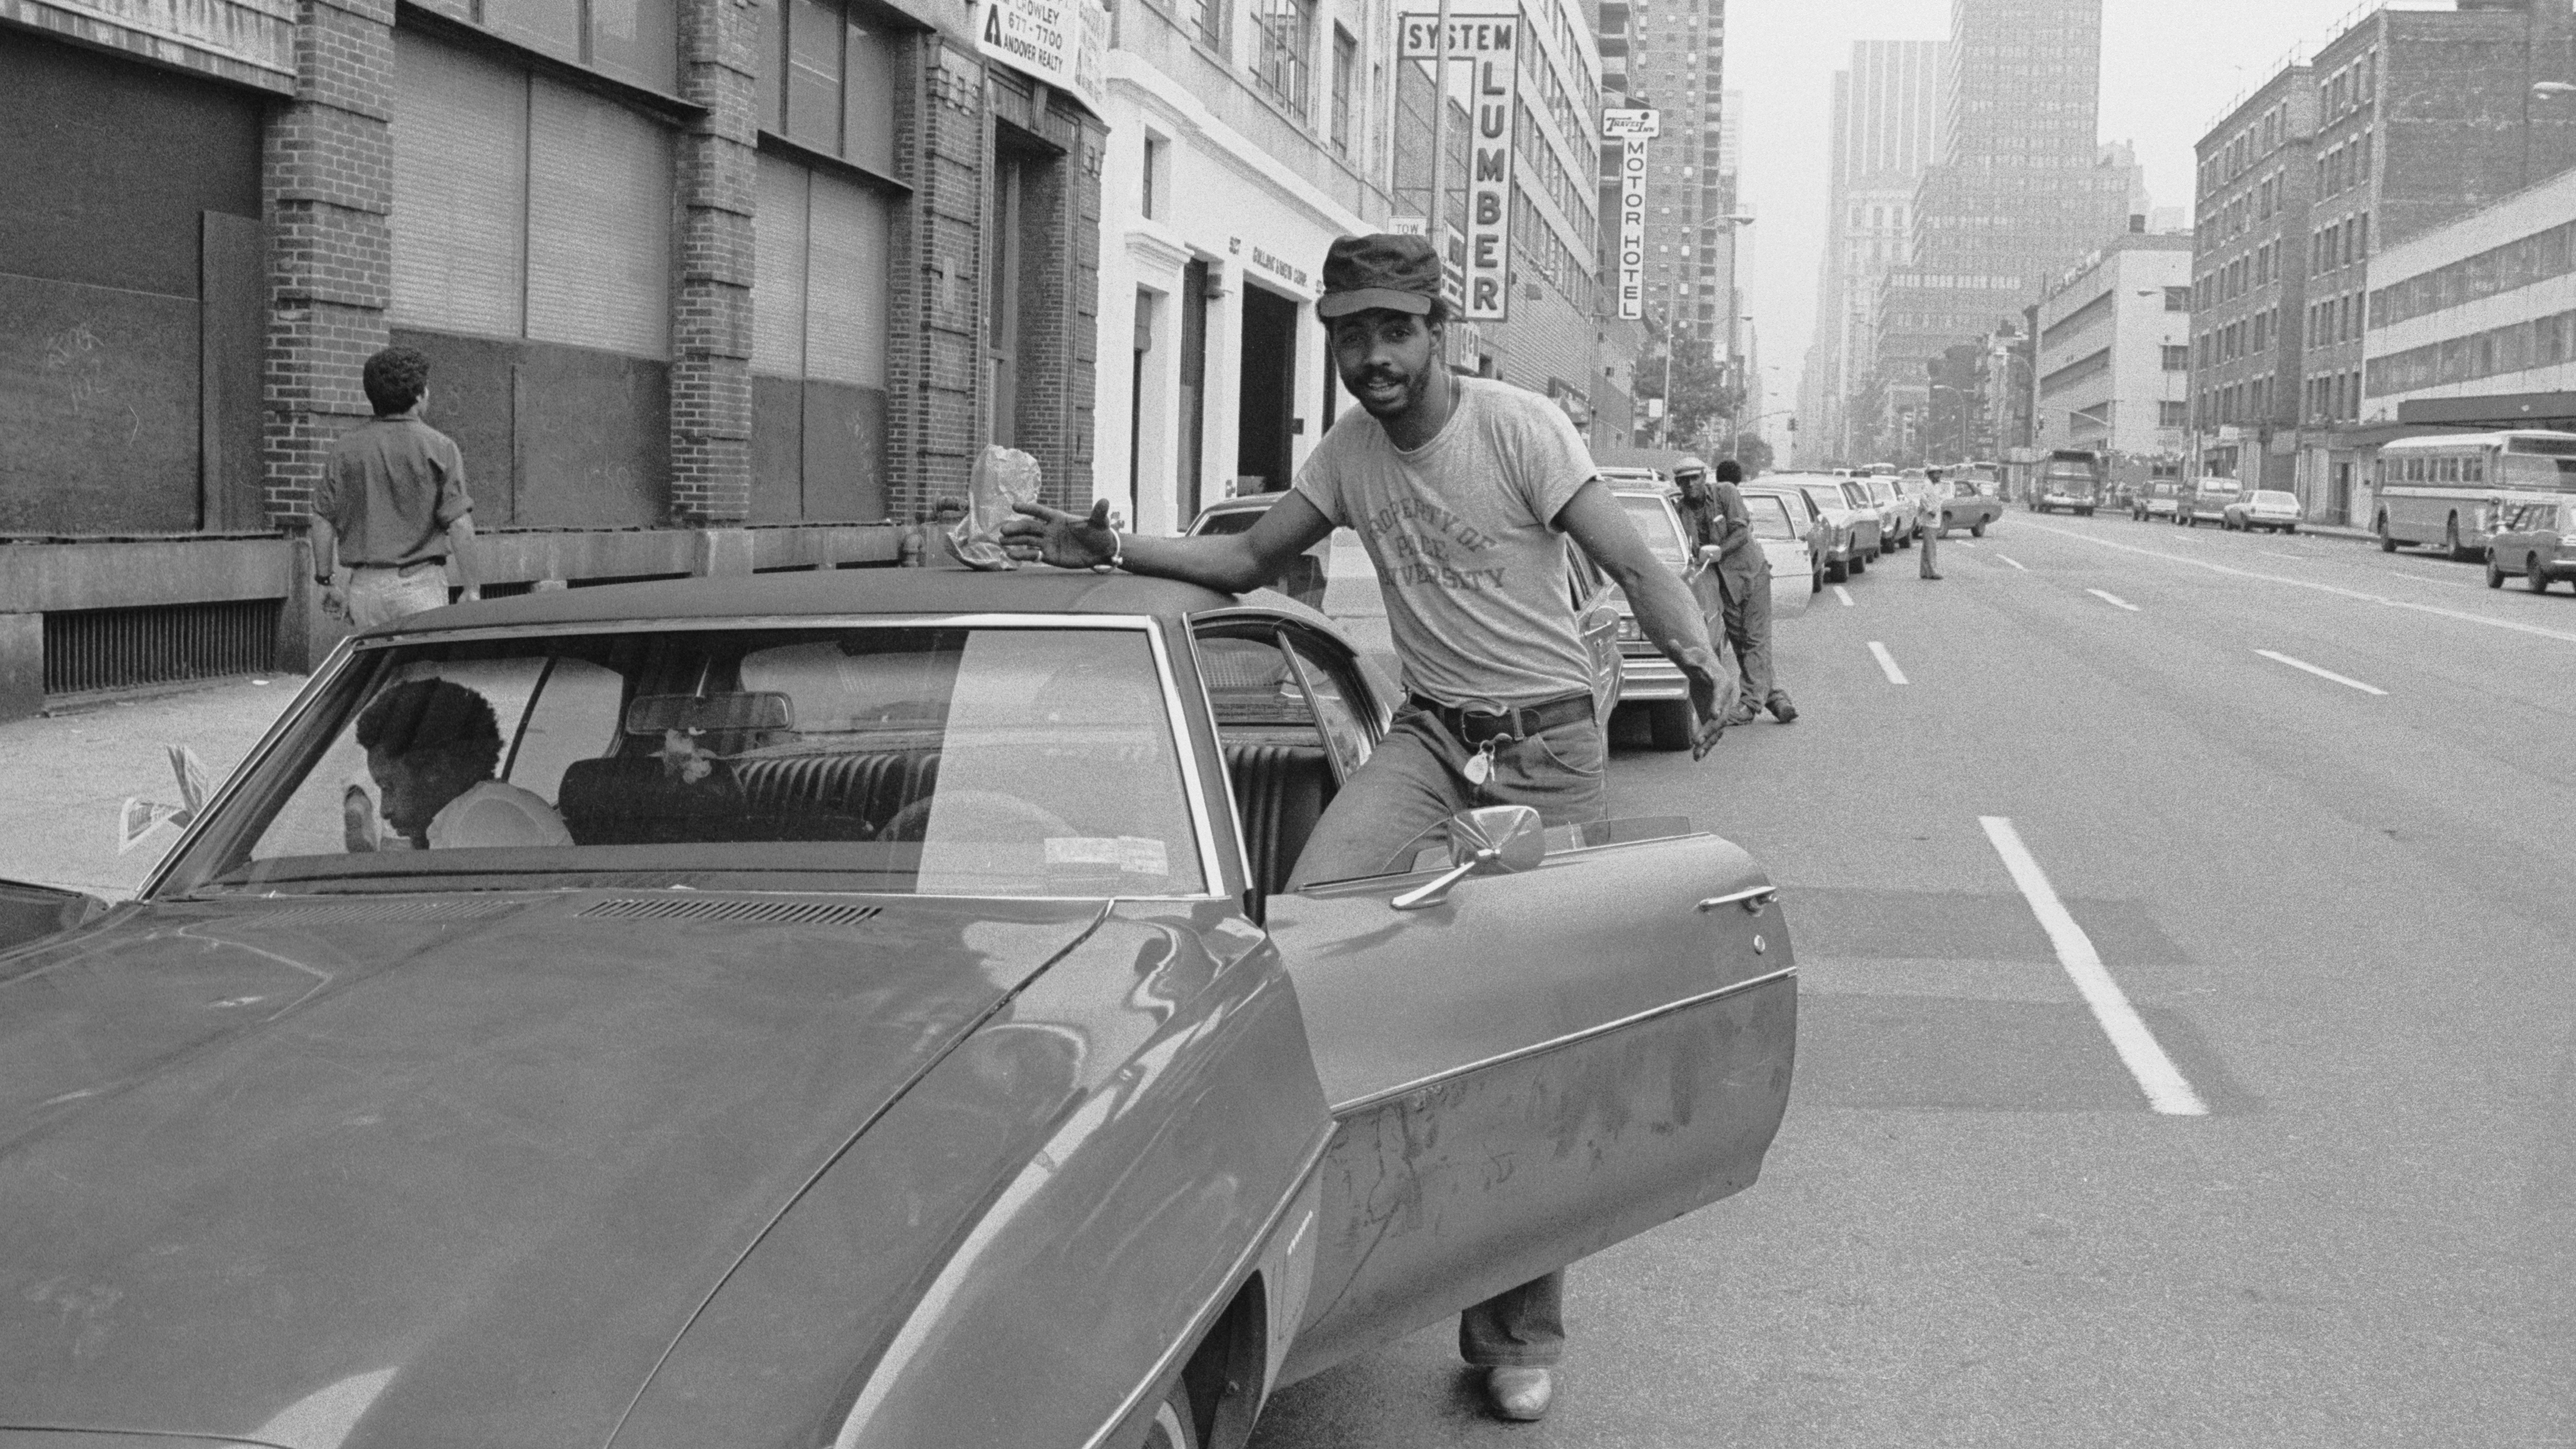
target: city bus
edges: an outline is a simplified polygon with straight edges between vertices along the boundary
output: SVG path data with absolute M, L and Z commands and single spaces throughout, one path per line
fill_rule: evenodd
M 2512 430 L 2487 433 L 2421 436 L 2393 441 L 2379 449 L 2374 530 L 2384 551 L 2394 551 L 2400 544 L 2443 547 L 2454 559 L 2478 560 L 2506 502 L 2576 492 L 2576 434 L 2535 430 Z
M 2060 449 L 2050 451 L 2041 460 L 2029 505 L 2034 511 L 2045 513 L 2063 508 L 2080 516 L 2092 516 L 2099 502 L 2106 473 L 2104 459 L 2090 450 Z

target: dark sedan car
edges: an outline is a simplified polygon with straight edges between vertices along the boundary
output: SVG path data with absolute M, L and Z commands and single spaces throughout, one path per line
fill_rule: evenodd
M 226 1443 L 317 1449 L 589 1445 L 612 1449 L 1239 1445 L 1274 1388 L 1751 1184 L 1781 1119 L 1791 1075 L 1797 997 L 1788 932 L 1768 881 L 1742 850 L 1672 819 L 1546 830 L 1515 807 L 1470 812 L 1381 874 L 1288 892 L 1283 882 L 1319 812 L 1384 734 L 1390 714 L 1338 630 L 1283 595 L 1235 597 L 1119 575 L 923 569 L 599 587 L 433 610 L 344 645 L 195 819 L 135 902 L 106 910 L 63 892 L 0 890 L 0 1440 L 170 1449 Z

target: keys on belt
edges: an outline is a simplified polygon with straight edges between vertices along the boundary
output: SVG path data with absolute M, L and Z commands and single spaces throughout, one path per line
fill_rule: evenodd
M 1408 697 L 1414 707 L 1440 721 L 1445 729 L 1476 752 L 1462 769 L 1470 784 L 1482 785 L 1492 775 L 1494 750 L 1502 743 L 1529 739 L 1547 730 L 1593 717 L 1593 698 L 1587 691 L 1497 713 L 1470 710 L 1441 703 L 1416 693 Z

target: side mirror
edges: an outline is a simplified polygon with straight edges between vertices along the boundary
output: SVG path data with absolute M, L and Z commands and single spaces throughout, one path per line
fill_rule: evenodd
M 1546 850 L 1543 823 L 1533 807 L 1514 805 L 1472 809 L 1453 816 L 1447 827 L 1453 866 L 1434 880 L 1392 899 L 1391 904 L 1396 910 L 1413 910 L 1439 904 L 1458 881 L 1471 874 L 1506 874 L 1531 870 L 1543 861 Z
M 1700 563 L 1714 567 L 1721 561 L 1723 554 L 1722 546 L 1715 544 L 1702 544 L 1698 550 L 1697 557 Z

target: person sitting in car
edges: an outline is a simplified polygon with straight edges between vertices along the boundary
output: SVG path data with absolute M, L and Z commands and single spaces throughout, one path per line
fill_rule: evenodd
M 350 851 L 476 847 L 565 847 L 573 842 L 559 815 L 540 795 L 496 779 L 502 745 L 493 708 L 480 692 L 435 678 L 409 681 L 383 692 L 359 714 L 354 732 L 381 797 L 381 819 L 392 835 L 380 838 L 362 789 L 351 785 L 344 801 L 346 844 Z

